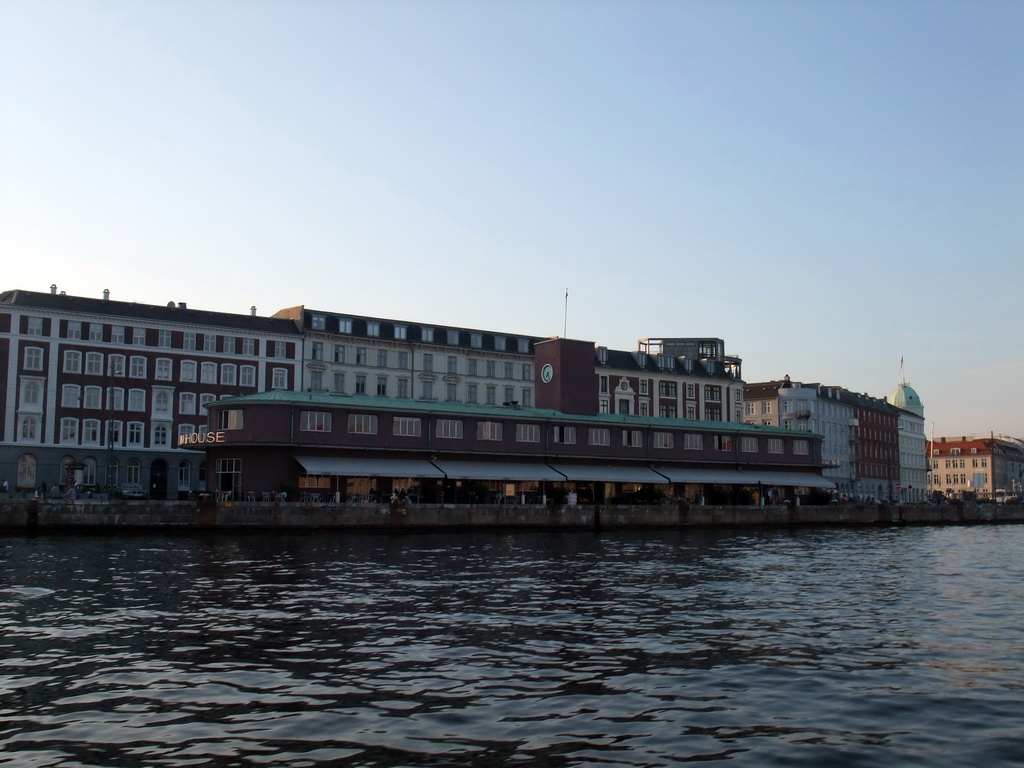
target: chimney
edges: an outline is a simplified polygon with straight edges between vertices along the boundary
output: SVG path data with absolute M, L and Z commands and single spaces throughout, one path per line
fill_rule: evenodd
M 250 310 L 251 316 L 255 317 L 257 309 L 255 305 L 254 305 L 250 307 Z
M 178 302 L 178 305 L 177 305 L 179 309 L 186 309 L 187 307 L 186 302 Z
M 110 290 L 108 289 L 104 289 L 103 294 L 103 301 L 109 301 L 110 295 Z
M 50 287 L 50 291 L 51 295 L 56 295 L 57 293 L 57 286 L 54 282 Z

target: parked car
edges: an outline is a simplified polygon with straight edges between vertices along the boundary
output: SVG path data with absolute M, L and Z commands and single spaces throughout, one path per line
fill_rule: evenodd
M 147 493 L 144 487 L 138 483 L 126 483 L 121 486 L 119 490 L 119 495 L 125 499 L 143 499 L 147 498 Z

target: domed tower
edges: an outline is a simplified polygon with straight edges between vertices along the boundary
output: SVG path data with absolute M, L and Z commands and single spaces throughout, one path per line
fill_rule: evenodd
M 888 396 L 888 404 L 901 409 L 905 413 L 900 415 L 899 422 L 900 482 L 897 492 L 897 498 L 903 503 L 919 503 L 927 499 L 928 485 L 928 459 L 926 455 L 926 439 L 924 433 L 924 408 L 920 397 L 916 391 L 904 381 Z
M 921 399 L 917 392 L 904 381 L 889 395 L 888 402 L 894 406 L 911 412 L 923 418 L 924 416 L 924 408 Z

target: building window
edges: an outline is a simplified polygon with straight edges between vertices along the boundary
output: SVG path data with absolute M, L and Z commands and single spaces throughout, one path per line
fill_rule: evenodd
M 230 493 L 233 496 L 240 495 L 241 491 L 241 459 L 235 458 L 227 458 L 225 459 L 217 459 L 216 468 L 216 487 L 218 491 Z
M 622 443 L 624 447 L 643 447 L 643 433 L 639 430 L 622 430 Z
M 201 364 L 201 370 L 200 379 L 201 383 L 212 384 L 217 384 L 217 364 L 212 362 L 205 362 Z
M 83 407 L 89 409 L 100 409 L 102 406 L 102 389 L 98 386 L 85 386 Z
M 599 377 L 599 394 L 609 394 L 609 381 L 608 376 L 604 375 Z
M 82 440 L 83 444 L 92 445 L 98 445 L 100 436 L 100 422 L 96 419 L 85 419 L 82 423 Z
M 17 469 L 17 488 L 30 489 L 35 487 L 37 474 L 37 460 L 32 454 L 23 454 L 18 458 Z
M 505 379 L 514 379 L 514 364 L 510 362 L 506 362 L 503 366 L 504 376 Z
M 251 357 L 258 355 L 258 346 L 255 339 L 247 338 L 242 338 L 242 354 Z
M 553 442 L 557 444 L 562 444 L 571 445 L 576 443 L 576 427 L 572 426 L 556 426 L 553 427 Z
M 203 339 L 204 343 L 203 348 L 205 352 L 216 352 L 217 350 L 216 340 L 217 338 L 215 334 L 204 334 Z
M 467 358 L 467 376 L 478 376 L 478 360 L 475 358 Z
M 143 389 L 130 389 L 128 396 L 128 411 L 144 412 L 146 408 L 146 391 Z
M 467 402 L 472 403 L 478 403 L 478 385 L 474 383 L 468 383 L 467 386 Z
M 153 415 L 165 417 L 171 415 L 171 393 L 167 390 L 157 390 L 153 392 Z
M 458 372 L 457 368 L 458 360 L 457 356 L 452 355 L 447 357 L 447 373 L 452 374 L 457 374 Z
M 447 382 L 446 385 L 446 400 L 449 402 L 454 402 L 458 400 L 458 385 L 453 382 Z
M 130 483 L 140 483 L 141 479 L 141 463 L 139 459 L 133 458 L 128 460 L 126 472 L 126 481 Z
M 136 346 L 146 346 L 146 329 L 137 327 L 133 329 L 132 344 Z
M 480 333 L 474 333 L 476 332 L 470 334 L 470 343 L 472 347 L 477 348 L 481 348 L 483 343 L 483 335 Z
M 61 396 L 61 406 L 67 408 L 80 408 L 81 389 L 79 385 L 66 384 L 62 385 Z
M 82 337 L 82 323 L 79 321 L 68 321 L 67 328 L 66 338 L 76 340 L 80 340 Z
M 93 352 L 86 353 L 85 373 L 89 375 L 103 375 L 103 353 Z
M 422 366 L 424 371 L 431 372 L 434 370 L 433 361 L 433 354 L 429 353 L 424 353 L 422 357 Z
M 186 415 L 194 415 L 196 412 L 196 394 L 189 392 L 182 392 L 179 396 L 179 414 Z
M 407 378 L 399 378 L 397 382 L 398 388 L 397 397 L 402 398 L 409 398 L 410 380 Z
M 348 433 L 353 434 L 377 434 L 377 416 L 372 414 L 348 414 Z
M 337 343 L 334 347 L 334 362 L 339 363 L 344 363 L 346 355 L 346 346 Z
M 357 347 L 355 351 L 355 365 L 367 365 L 367 348 L 363 347 Z
M 221 365 L 221 385 L 234 386 L 236 383 L 236 375 L 237 369 L 234 364 L 226 363 Z
M 243 428 L 244 420 L 244 411 L 241 409 L 223 409 L 218 412 L 218 429 L 223 430 L 239 430 Z
M 284 368 L 274 368 L 272 372 L 272 389 L 287 389 L 288 385 L 288 370 Z
M 404 436 L 419 437 L 421 434 L 421 419 L 417 417 L 395 417 L 393 424 L 393 435 L 398 436 Z
M 536 424 L 527 424 L 519 423 L 516 428 L 516 438 L 517 442 L 532 443 L 540 443 L 540 425 Z
M 178 471 L 178 492 L 187 492 L 191 490 L 191 464 L 187 461 L 183 461 L 179 464 Z
M 171 330 L 160 330 L 158 334 L 158 346 L 164 348 L 171 348 Z
M 731 450 L 732 446 L 732 437 L 727 435 L 714 435 L 714 448 L 717 450 L 724 451 Z
M 323 342 L 313 342 L 311 346 L 311 359 L 315 361 L 322 360 L 323 358 Z
M 32 336 L 43 336 L 43 318 L 39 317 L 27 317 L 27 335 Z
M 129 422 L 127 426 L 127 445 L 133 447 L 140 447 L 143 443 L 143 422 Z M 131 461 L 129 461 L 129 475 L 130 473 Z
M 760 404 L 761 414 L 766 415 L 772 413 L 772 405 L 771 401 L 762 401 Z
M 486 403 L 491 405 L 495 405 L 497 401 L 496 394 L 496 389 L 497 389 L 495 385 L 486 385 L 485 391 L 486 393 Z
M 82 352 L 69 350 L 64 352 L 63 365 L 63 371 L 66 373 L 72 373 L 76 374 L 81 372 L 82 358 Z
M 181 362 L 180 367 L 180 380 L 183 382 L 195 382 L 197 374 L 197 363 L 194 361 L 186 360 Z
M 809 455 L 809 444 L 807 440 L 793 440 L 793 455 Z
M 355 390 L 355 394 L 360 395 L 366 394 L 366 384 L 367 378 L 365 374 L 357 374 L 356 379 Z
M 129 375 L 133 378 L 146 378 L 147 362 L 145 357 L 141 356 L 132 356 L 130 359 L 130 364 Z
M 199 399 L 199 407 L 201 415 L 207 415 L 208 413 L 207 406 L 216 400 L 216 398 L 213 394 L 205 393 L 201 393 Z
M 606 428 L 589 428 L 588 444 L 592 446 L 606 446 L 610 445 L 610 430 Z
M 744 402 L 744 411 L 745 415 L 750 416 L 755 414 L 755 403 L 750 401 Z
M 39 371 L 43 370 L 43 352 L 42 348 L 34 347 L 26 347 L 24 355 L 24 369 L 27 370 Z
M 78 443 L 78 436 L 79 420 L 72 418 L 61 418 L 61 434 L 60 439 L 61 443 Z
M 463 424 L 461 420 L 451 419 L 438 419 L 436 426 L 436 437 L 441 438 L 461 439 L 463 436 Z
M 740 451 L 746 453 L 754 453 L 758 452 L 758 440 L 756 437 L 748 436 L 741 437 Z
M 601 398 L 599 402 L 599 413 L 604 414 L 609 414 L 610 406 L 608 398 Z
M 670 449 L 674 448 L 674 435 L 670 432 L 654 432 L 654 448 L 663 449 Z
M 235 354 L 236 348 L 236 337 L 222 337 L 223 347 L 223 354 Z
M 496 378 L 496 361 L 490 360 L 485 361 L 486 376 L 490 378 Z
M 197 334 L 194 332 L 185 332 L 183 338 L 183 350 L 194 351 L 197 349 Z
M 532 396 L 532 390 L 528 388 L 523 388 L 521 395 L 521 403 L 523 407 L 533 407 Z
M 332 414 L 329 412 L 315 411 L 302 411 L 300 415 L 300 431 L 307 431 L 330 432 L 332 427 Z
M 434 329 L 430 327 L 421 327 L 421 340 L 426 343 L 434 343 Z
M 38 442 L 40 438 L 40 416 L 33 414 L 28 414 L 19 416 L 19 440 L 27 442 Z
M 493 421 L 481 421 L 477 423 L 477 440 L 498 441 L 502 440 L 502 423 Z
M 767 442 L 767 452 L 770 454 L 782 454 L 784 444 L 782 439 L 778 438 L 769 438 Z
M 684 439 L 684 448 L 687 450 L 703 450 L 703 435 L 698 433 L 686 433 Z
M 458 330 L 450 329 L 446 331 L 447 343 L 450 345 L 458 345 L 460 341 L 460 333 Z
M 110 340 L 112 344 L 125 344 L 125 327 L 120 325 L 113 325 L 111 328 L 111 338 Z
M 172 360 L 165 358 L 160 358 L 155 361 L 155 379 L 160 380 L 171 380 L 173 375 L 173 365 Z
M 658 408 L 659 412 L 659 417 L 664 418 L 677 418 L 678 410 L 676 404 L 660 404 Z
M 393 328 L 393 332 L 394 338 L 399 340 L 403 340 L 407 339 L 407 326 L 395 324 Z
M 384 368 L 388 367 L 388 351 L 382 349 L 377 351 L 377 361 L 376 363 L 377 367 Z
M 247 365 L 240 366 L 240 373 L 239 384 L 243 387 L 256 387 L 256 370 L 255 366 Z
M 334 387 L 333 391 L 339 393 L 345 393 L 345 372 L 336 372 L 334 375 Z
M 377 321 L 367 321 L 367 336 L 380 337 L 380 323 Z
M 325 330 L 326 326 L 326 319 L 324 315 L 316 314 L 311 314 L 311 328 L 314 330 Z

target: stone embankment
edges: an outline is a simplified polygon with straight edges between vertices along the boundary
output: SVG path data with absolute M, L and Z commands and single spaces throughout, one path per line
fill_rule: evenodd
M 670 505 L 634 506 L 590 505 L 581 506 L 380 504 L 315 504 L 263 502 L 61 501 L 9 499 L 0 501 L 0 531 L 80 529 L 136 530 L 284 529 L 415 530 L 488 529 L 614 530 L 619 529 L 706 527 L 847 525 L 858 526 L 913 524 L 959 524 L 1024 522 L 1024 505 L 855 505 L 750 507 Z

